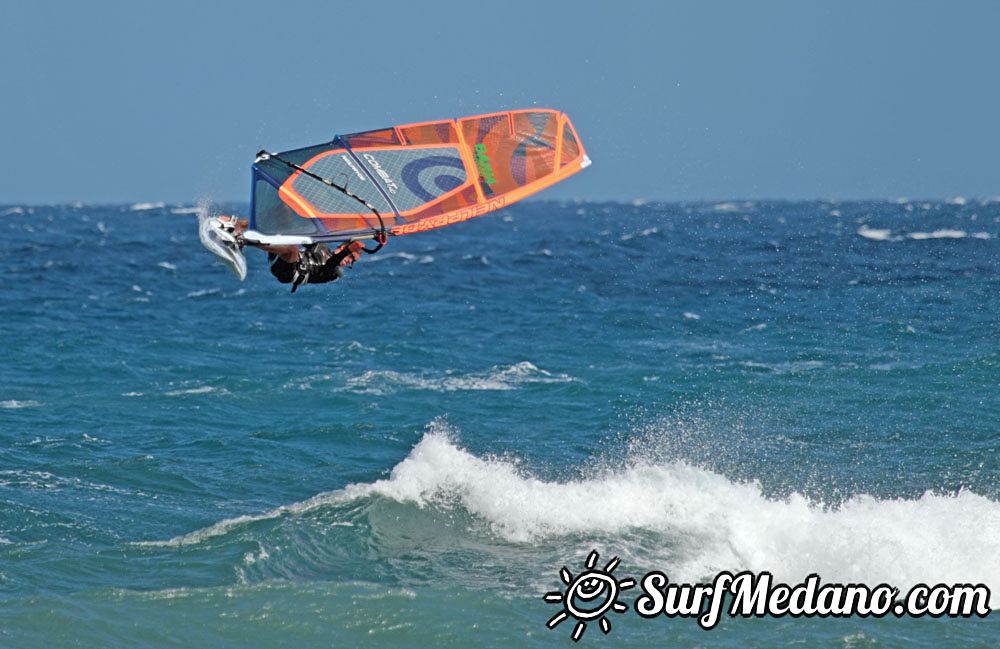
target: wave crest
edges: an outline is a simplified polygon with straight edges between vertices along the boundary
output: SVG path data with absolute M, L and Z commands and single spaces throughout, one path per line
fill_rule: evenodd
M 184 545 L 203 541 L 249 523 L 288 515 L 294 516 L 319 507 L 337 507 L 363 500 L 413 504 L 415 517 L 425 508 L 465 510 L 503 544 L 535 544 L 591 543 L 614 547 L 633 565 L 667 569 L 676 580 L 700 580 L 720 570 L 769 570 L 779 579 L 795 582 L 816 571 L 825 581 L 886 582 L 904 588 L 917 583 L 984 583 L 994 590 L 1000 587 L 1000 503 L 966 490 L 951 494 L 926 493 L 915 499 L 882 499 L 860 494 L 831 507 L 796 494 L 784 499 L 767 498 L 757 482 L 735 482 L 720 474 L 680 461 L 654 463 L 638 458 L 631 465 L 579 480 L 546 481 L 527 473 L 511 459 L 477 457 L 458 445 L 445 425 L 436 423 L 384 480 L 354 484 L 258 515 L 228 519 L 201 530 L 152 545 Z

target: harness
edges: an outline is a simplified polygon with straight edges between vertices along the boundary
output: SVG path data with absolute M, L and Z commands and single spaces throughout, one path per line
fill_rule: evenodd
M 292 265 L 290 281 L 292 294 L 296 291 L 299 286 L 309 283 L 324 283 L 340 279 L 343 274 L 342 262 L 344 258 L 351 254 L 351 250 L 347 247 L 341 252 L 331 252 L 326 244 L 313 244 L 300 249 L 299 260 Z M 270 262 L 272 268 L 282 258 L 276 254 Z M 281 261 L 286 264 L 290 262 Z

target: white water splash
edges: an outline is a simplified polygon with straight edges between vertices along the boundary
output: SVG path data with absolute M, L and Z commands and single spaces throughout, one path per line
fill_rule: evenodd
M 38 407 L 42 405 L 40 402 L 33 400 L 5 400 L 0 402 L 0 409 L 18 409 Z
M 513 460 L 476 457 L 456 444 L 444 425 L 435 424 L 387 479 L 353 485 L 258 515 L 233 518 L 173 539 L 145 544 L 172 546 L 196 544 L 245 524 L 374 497 L 423 507 L 462 508 L 488 525 L 493 534 L 508 543 L 531 544 L 567 536 L 618 538 L 634 564 L 653 564 L 669 570 L 677 580 L 697 580 L 723 569 L 771 570 L 781 580 L 798 580 L 815 571 L 826 581 L 888 583 L 904 588 L 917 583 L 984 583 L 996 591 L 1000 582 L 1000 503 L 968 491 L 944 495 L 929 492 L 917 499 L 881 499 L 859 494 L 836 506 L 826 506 L 796 494 L 784 499 L 767 498 L 757 482 L 736 483 L 722 475 L 680 461 L 655 463 L 638 457 L 629 465 L 586 480 L 546 481 L 525 473 Z M 630 542 L 637 534 L 646 540 L 642 548 Z

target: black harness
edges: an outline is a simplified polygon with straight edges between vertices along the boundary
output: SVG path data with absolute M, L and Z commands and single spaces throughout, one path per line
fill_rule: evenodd
M 299 286 L 309 283 L 317 284 L 331 282 L 341 278 L 343 274 L 342 262 L 352 252 L 346 245 L 344 249 L 332 253 L 325 244 L 307 246 L 300 250 L 299 260 L 295 262 L 286 261 L 274 253 L 269 253 L 269 259 L 272 273 L 281 283 L 288 283 L 292 284 L 291 293 L 295 292 Z

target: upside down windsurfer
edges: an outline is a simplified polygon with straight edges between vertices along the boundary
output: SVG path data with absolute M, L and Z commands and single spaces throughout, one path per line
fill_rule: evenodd
M 247 245 L 267 250 L 272 275 L 295 290 L 300 284 L 330 282 L 342 277 L 344 266 L 350 266 L 363 254 L 375 254 L 387 243 L 389 235 L 406 235 L 452 225 L 508 206 L 586 168 L 591 162 L 567 116 L 557 110 L 533 108 L 396 126 L 338 136 L 327 142 L 279 153 L 260 150 L 253 160 L 249 221 L 232 216 L 212 216 L 207 208 L 199 211 L 199 237 L 203 245 L 243 281 L 248 273 L 243 250 Z M 360 241 L 373 241 L 375 245 L 367 248 Z
M 343 267 L 350 266 L 359 259 L 364 248 L 363 244 L 358 241 L 344 243 L 332 251 L 325 243 L 305 248 L 295 245 L 272 245 L 250 242 L 243 239 L 242 234 L 248 227 L 248 221 L 234 216 L 219 216 L 218 219 L 221 226 L 232 233 L 235 239 L 243 245 L 251 245 L 267 252 L 271 272 L 281 283 L 292 284 L 292 293 L 302 284 L 325 283 L 335 281 L 343 275 Z

